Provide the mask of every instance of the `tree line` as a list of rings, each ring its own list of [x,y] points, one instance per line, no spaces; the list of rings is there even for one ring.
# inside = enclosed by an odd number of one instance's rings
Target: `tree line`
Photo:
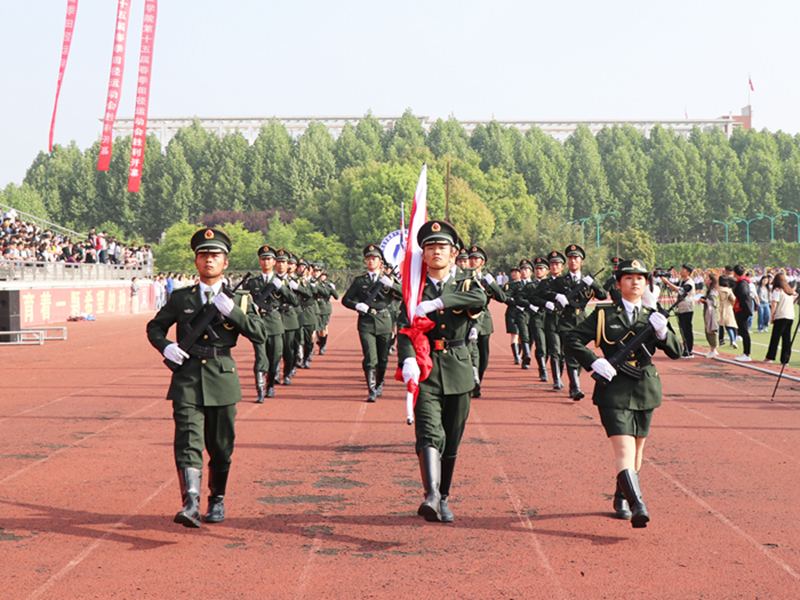
[[[140,194],[126,192],[130,138],[117,138],[109,172],[96,171],[99,141],[82,152],[74,142],[37,155],[20,187],[8,185],[0,201],[80,231],[111,222],[129,238],[156,244],[171,226],[207,220],[212,213],[237,214],[245,224],[253,214],[270,215],[256,220],[265,241],[280,233],[285,240],[300,235],[336,254],[343,264],[357,265],[363,245],[377,242],[401,225],[401,201],[408,213],[422,162],[429,168],[428,206],[431,219],[449,217],[467,244],[481,244],[507,263],[576,241],[594,247],[597,215],[615,212],[601,221],[602,244],[666,244],[680,242],[709,243],[745,241],[747,224],[735,220],[767,215],[749,224],[750,241],[797,240],[800,209],[800,136],[737,128],[728,140],[721,130],[693,130],[687,139],[656,124],[647,137],[628,125],[606,127],[595,136],[582,125],[562,144],[536,127],[524,133],[493,121],[476,127],[470,136],[456,119],[438,120],[427,133],[410,109],[386,131],[369,112],[355,127],[349,123],[335,140],[322,123],[314,122],[295,140],[277,119],[265,122],[252,146],[240,132],[222,136],[205,131],[198,122],[180,130],[163,150],[156,136],[149,135]],[[270,236],[272,223],[280,229]]]

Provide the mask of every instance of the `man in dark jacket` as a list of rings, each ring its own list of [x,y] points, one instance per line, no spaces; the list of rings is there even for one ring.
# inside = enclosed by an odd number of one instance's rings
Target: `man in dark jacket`
[[[751,342],[748,324],[748,320],[753,314],[750,287],[750,281],[746,274],[745,266],[738,264],[734,268],[734,274],[736,282],[733,292],[736,299],[734,306],[734,316],[736,320],[739,334],[742,338],[743,348],[743,354],[735,357],[735,360],[742,362],[751,362],[750,351],[751,353]]]

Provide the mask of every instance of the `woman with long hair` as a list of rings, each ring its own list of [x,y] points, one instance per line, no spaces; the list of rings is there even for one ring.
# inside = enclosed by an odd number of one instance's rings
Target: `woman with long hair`
[[[757,288],[758,308],[758,332],[763,333],[767,331],[771,320],[769,277],[765,275],[760,278]]]
[[[710,359],[718,356],[717,348],[719,340],[719,326],[717,314],[717,310],[719,303],[718,278],[716,274],[710,272],[705,275],[706,295],[699,301],[703,304],[704,310],[704,321],[706,338],[710,346],[710,350],[706,357]]]
[[[781,364],[787,364],[791,356],[791,333],[794,316],[794,303],[795,293],[783,273],[778,273],[774,278],[772,287],[771,320],[773,327],[765,362],[770,364],[776,357],[779,340],[781,344]]]

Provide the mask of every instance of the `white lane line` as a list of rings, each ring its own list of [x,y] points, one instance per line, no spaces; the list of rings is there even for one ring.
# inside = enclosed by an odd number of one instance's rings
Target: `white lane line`
[[[51,577],[41,586],[28,596],[27,600],[35,600],[76,567],[82,563],[101,543],[107,539],[136,515],[150,502],[164,490],[169,485],[174,485],[175,477],[172,477],[163,483],[159,488],[143,501],[128,515],[111,526],[109,530],[74,558],[58,572]]]
[[[523,504],[519,496],[512,487],[507,476],[491,445],[487,445],[483,447],[490,455],[491,460],[500,476],[514,511],[523,527],[530,531],[530,537],[539,560],[551,583],[551,587],[555,590],[557,598],[566,600],[567,596],[544,551],[539,537],[535,532],[529,517],[523,511]],[[478,412],[473,404],[470,413],[471,420],[477,427],[482,439],[487,440],[489,439]]]

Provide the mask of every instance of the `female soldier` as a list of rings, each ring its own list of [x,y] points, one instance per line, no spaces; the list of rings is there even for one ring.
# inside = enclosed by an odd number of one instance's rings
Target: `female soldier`
[[[664,315],[642,304],[648,272],[643,263],[637,260],[621,261],[615,276],[622,298],[609,307],[598,307],[587,319],[565,334],[566,349],[588,370],[592,370],[606,380],[605,385],[596,384],[593,396],[594,404],[598,406],[601,421],[610,440],[614,451],[617,486],[613,504],[617,518],[630,519],[634,528],[646,527],[650,518],[642,498],[638,473],[642,466],[643,450],[649,431],[654,409],[661,405],[661,384],[656,367],[652,364],[651,355],[660,347],[671,359],[679,359],[682,353],[682,345]],[[617,349],[617,342],[644,328],[651,324],[655,333],[644,343],[647,353],[640,349],[634,352],[627,364],[633,368],[618,372],[605,358],[599,358],[586,346],[592,339],[605,356],[612,356]],[[641,378],[632,376],[637,370]]]

